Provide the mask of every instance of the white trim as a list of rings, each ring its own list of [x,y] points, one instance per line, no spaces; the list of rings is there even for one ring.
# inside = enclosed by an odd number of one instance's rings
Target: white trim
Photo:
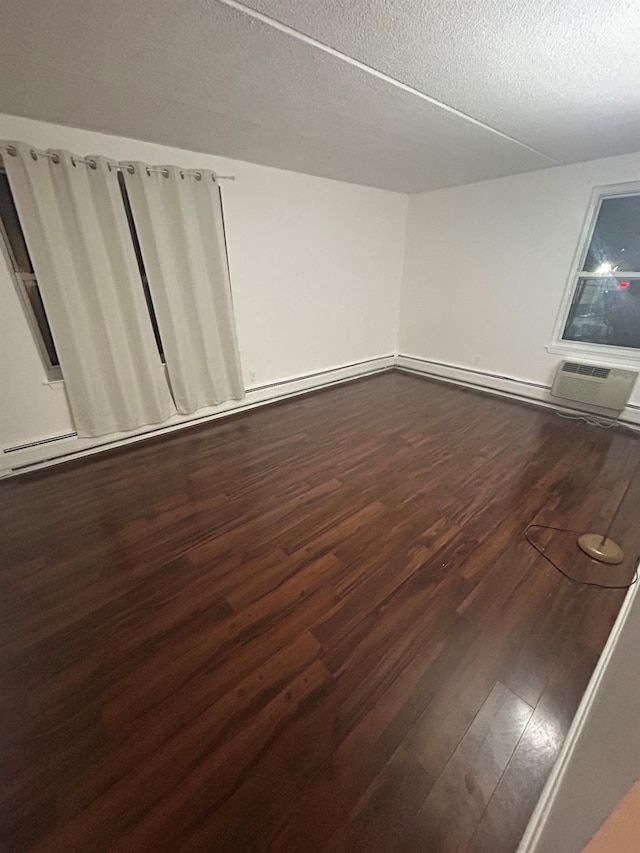
[[[411,355],[399,354],[396,358],[396,367],[401,370],[449,382],[455,384],[478,389],[505,397],[522,400],[559,411],[576,414],[582,411],[576,407],[564,406],[555,398],[550,395],[550,385],[498,374],[444,362],[438,362]],[[618,420],[627,426],[640,427],[640,407],[627,406]]]
[[[545,348],[548,353],[559,355],[572,360],[588,359],[590,362],[594,362],[623,367],[627,369],[632,366],[640,367],[640,350],[570,341],[564,340],[547,345]]]
[[[74,435],[53,436],[49,435],[35,437],[29,445],[15,450],[6,447],[0,457],[0,478],[94,454],[106,449],[118,447],[267,404],[271,402],[394,368],[407,372],[477,389],[511,399],[518,399],[556,410],[575,414],[578,409],[561,405],[549,394],[550,386],[540,383],[443,362],[439,362],[404,354],[389,354],[309,374],[285,379],[264,385],[247,388],[245,399],[241,402],[231,401],[215,409],[203,410],[195,417],[176,416],[167,423],[156,428],[125,434],[119,434],[92,439],[81,439]],[[631,405],[626,408],[619,421],[632,428],[640,427],[640,406]],[[52,390],[64,387],[62,383],[51,383]]]
[[[602,185],[594,187],[592,191],[569,273],[561,299],[550,343],[546,348],[548,352],[558,354],[581,353],[583,357],[605,360],[631,361],[640,364],[640,351],[628,348],[568,341],[562,338],[579,277],[598,277],[598,273],[585,272],[583,268],[602,201],[606,198],[622,197],[628,195],[640,195],[640,182],[627,182],[613,185]],[[633,274],[623,271],[615,275],[633,278]]]
[[[581,733],[584,728],[599,691],[604,675],[613,656],[624,625],[629,615],[635,597],[640,587],[640,581],[630,587],[589,682],[560,751],[518,847],[517,853],[534,853],[557,797]]]
[[[33,440],[30,446],[15,450],[5,448],[0,458],[0,477],[12,476],[94,454],[104,450],[119,447],[251,409],[279,400],[388,370],[394,367],[395,355],[388,354],[341,366],[248,388],[243,401],[230,401],[214,408],[201,410],[194,416],[175,416],[164,424],[130,433],[121,433],[94,438],[79,438],[75,435],[53,436],[42,436]]]
[[[627,270],[617,271],[617,266],[615,271],[605,272],[582,270],[578,271],[578,277],[582,278],[597,279],[609,279],[613,278],[618,279],[635,279],[640,278],[640,271],[629,271]],[[607,199],[621,197],[619,196],[611,196],[607,195],[602,197]]]

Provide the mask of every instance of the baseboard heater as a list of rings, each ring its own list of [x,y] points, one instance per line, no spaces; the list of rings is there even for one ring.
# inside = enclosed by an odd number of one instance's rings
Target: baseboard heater
[[[58,452],[53,456],[42,457],[18,464],[13,464],[7,470],[14,474],[21,472],[74,458],[78,458],[117,446],[125,446],[159,435],[167,434],[206,422],[234,415],[289,398],[310,393],[354,380],[393,370],[393,354],[386,354],[320,371],[273,382],[247,389],[245,402],[220,412],[211,412],[168,425],[160,425],[132,435],[119,436],[112,439],[101,437],[93,444],[78,449],[70,448],[67,453]],[[14,454],[46,445],[50,445],[77,437],[76,431],[3,448],[2,454]],[[297,383],[327,376],[326,381],[321,381],[307,387],[287,389]],[[283,393],[274,393],[260,400],[252,401],[250,395],[281,388]],[[359,372],[344,376],[335,376],[338,372],[349,370],[355,368],[362,368]],[[0,477],[8,475],[0,472]]]
[[[71,432],[69,433],[45,438],[19,445],[4,448],[3,453],[7,454],[48,444],[77,437],[77,432]]]
[[[638,371],[603,365],[569,361],[561,361],[557,367],[551,391],[552,396],[562,400],[580,404],[580,408],[589,410],[595,413],[615,417],[619,416],[626,406],[638,375]]]

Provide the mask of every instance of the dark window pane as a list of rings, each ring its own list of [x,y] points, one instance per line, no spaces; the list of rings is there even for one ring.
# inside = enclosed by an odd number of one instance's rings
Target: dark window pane
[[[640,348],[640,278],[606,277],[591,278],[581,277],[578,282],[562,339],[624,347]]]
[[[12,257],[12,262],[17,273],[32,275],[33,271],[21,226],[6,174],[0,171],[0,216],[8,242],[8,248]],[[59,367],[59,362],[53,338],[36,279],[29,279],[25,276],[19,275],[20,283],[24,290],[37,325],[51,367]]]
[[[33,272],[28,252],[7,178],[5,172],[0,172],[0,217],[4,225],[16,271],[24,273],[29,273]]]
[[[616,198],[606,198],[602,201],[593,235],[584,265],[584,271],[631,271],[640,272],[640,196],[625,196]]]
[[[118,179],[127,219],[135,252],[148,311],[151,321],[156,342],[159,354],[163,363],[165,362],[163,347],[153,303],[149,287],[139,242],[124,178],[121,172],[118,172]]]
[[[59,366],[59,362],[53,338],[46,314],[38,285],[35,281],[25,281],[24,285],[27,296],[39,328],[40,334],[52,366]]]

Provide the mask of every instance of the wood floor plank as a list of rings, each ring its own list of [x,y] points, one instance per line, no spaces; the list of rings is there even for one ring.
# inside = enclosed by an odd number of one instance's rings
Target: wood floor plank
[[[0,848],[9,851],[222,851],[229,853],[340,851],[391,853],[468,849],[480,853],[513,853],[624,597],[624,592],[587,588],[568,581],[523,539],[528,522],[595,528],[607,523],[640,457],[638,436],[560,419],[553,412],[394,372],[346,384],[0,484]],[[613,531],[630,558],[618,575],[630,581],[640,539],[635,517],[640,483],[630,489]],[[574,540],[550,541],[553,555],[574,569]],[[585,578],[603,571],[587,565]]]
[[[129,725],[140,716],[150,712],[168,696],[190,684],[194,678],[211,677],[220,696],[239,680],[306,629],[324,612],[334,604],[336,595],[324,587],[313,589],[301,596],[295,577],[276,605],[268,596],[251,609],[230,617],[213,630],[208,625],[178,647],[166,645],[152,659],[133,669],[108,690],[103,698],[103,715],[108,729],[115,731]]]
[[[310,633],[297,635],[294,641],[277,652],[216,702],[212,698],[218,691],[212,690],[208,678],[194,685],[188,694],[184,691],[172,695],[157,709],[148,725],[142,724],[127,731],[112,748],[103,750],[92,764],[67,782],[65,789],[59,791],[59,815],[67,822],[112,787],[114,779],[122,777],[133,771],[158,750],[190,726],[201,725],[208,717],[217,728],[209,730],[208,742],[229,737],[271,699],[285,689],[294,676],[307,669],[320,656],[321,646]]]
[[[162,839],[163,844],[178,844],[182,833],[181,817],[186,813],[188,822],[192,819],[191,801],[204,787],[209,807],[213,809],[235,788],[251,766],[256,750],[261,748],[287,720],[295,715],[298,705],[328,679],[328,672],[317,659],[293,680],[243,726],[229,733],[225,727],[226,720],[213,708],[157,751],[138,769],[115,785],[80,813],[72,823],[62,827],[47,840],[45,849],[57,851],[69,850],[71,845],[83,844],[89,850],[97,837],[101,844],[111,844],[117,838],[122,849],[151,849],[155,839]],[[131,797],[131,789],[136,791],[136,797]]]
[[[402,647],[391,646],[383,659],[382,652],[386,644],[372,644],[365,655],[370,665],[345,670],[325,694],[324,705],[309,710],[281,741],[265,752],[256,768],[256,773],[213,815],[204,820],[197,834],[193,833],[189,847],[195,851],[220,840],[228,851],[279,850],[319,850],[399,745],[409,728],[446,680],[449,671],[474,638],[472,628],[459,620],[445,636],[434,638],[431,626],[422,631],[417,624],[410,644],[404,637]],[[266,790],[259,778],[270,770],[278,791],[277,798]]]
[[[490,693],[495,683],[530,630],[548,598],[549,592],[558,579],[540,571],[532,576],[527,586],[527,596],[512,593],[503,600],[501,590],[494,589],[488,599],[491,603],[490,609],[472,621],[478,631],[478,640],[465,655],[440,692],[429,706],[408,735],[405,743],[408,750],[435,780],[440,774]],[[522,589],[521,584],[516,584],[515,591]]]
[[[474,853],[506,853],[515,850],[548,775],[556,759],[597,659],[593,652],[579,644],[569,643],[563,651],[550,683],[538,703],[495,791],[470,841],[469,850]]]
[[[349,816],[323,849],[321,853],[396,853],[406,848],[408,834],[416,813],[424,801],[431,786],[431,780],[422,767],[400,747],[391,757],[352,810]]]
[[[431,790],[415,821],[418,846],[424,849],[455,851],[464,849],[472,835],[490,800],[533,712],[532,708],[503,685],[497,682]]]

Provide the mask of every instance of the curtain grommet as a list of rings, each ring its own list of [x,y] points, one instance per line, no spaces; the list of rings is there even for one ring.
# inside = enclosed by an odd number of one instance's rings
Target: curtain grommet
[[[130,165],[127,165],[126,170],[128,174],[133,175],[135,174],[135,168],[132,164],[128,164]]]
[[[196,172],[195,175],[196,180],[198,181],[202,180],[202,175],[200,172]]]
[[[8,146],[7,146],[6,150],[9,155],[13,157],[17,156],[17,150],[15,146],[11,145],[10,145]]]
[[[60,156],[56,153],[52,153],[51,155],[51,159],[54,164],[59,164],[60,162]]]
[[[30,155],[33,160],[36,161],[38,160],[38,156],[35,150],[33,149],[30,150]]]
[[[147,166],[145,170],[148,177],[149,175],[150,177],[151,173],[148,167]]]
[[[168,178],[169,178],[170,174],[169,170],[167,169],[163,169],[162,173],[163,177]]]
[[[93,170],[97,170],[97,162],[95,159],[91,158],[86,161],[89,168]]]

